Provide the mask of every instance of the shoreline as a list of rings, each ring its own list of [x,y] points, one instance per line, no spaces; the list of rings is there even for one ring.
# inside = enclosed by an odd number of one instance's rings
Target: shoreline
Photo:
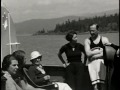
[[[42,33],[37,35],[29,34],[25,34],[15,35],[18,36],[33,36],[46,35],[66,35],[66,31],[65,33]],[[119,31],[108,31],[104,32],[99,32],[100,34],[113,33],[119,33]],[[83,33],[78,33],[78,35],[82,35],[89,34],[89,32],[81,32]]]

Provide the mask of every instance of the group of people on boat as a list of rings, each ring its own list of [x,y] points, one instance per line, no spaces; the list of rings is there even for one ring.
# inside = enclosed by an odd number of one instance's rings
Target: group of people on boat
[[[85,66],[87,62],[89,74],[91,82],[91,85],[94,87],[91,89],[96,90],[107,90],[106,83],[106,79],[107,75],[106,74],[106,70],[107,64],[105,64],[104,53],[104,47],[107,45],[112,47],[116,50],[113,64],[114,70],[112,74],[111,72],[111,77],[110,84],[111,88],[108,90],[118,90],[118,82],[117,84],[115,80],[116,80],[120,81],[118,73],[120,70],[117,69],[120,68],[119,54],[120,50],[119,52],[120,47],[109,42],[108,38],[103,36],[99,35],[99,25],[97,24],[91,24],[89,28],[90,36],[91,34],[90,38],[85,39],[84,45],[80,43],[77,42],[77,33],[74,31],[70,31],[65,37],[68,42],[68,43],[64,45],[59,49],[58,56],[62,63],[63,63],[63,67],[65,68],[65,73],[66,77],[65,78],[65,82],[51,81],[50,78],[51,76],[47,74],[43,67],[41,63],[42,58],[42,54],[40,52],[36,51],[31,52],[31,58],[30,60],[32,64],[31,65],[28,70],[28,72],[29,76],[34,83],[41,86],[41,85],[54,84],[55,88],[58,87],[58,90],[90,90],[83,85],[83,83],[85,76],[84,77],[85,70]],[[2,74],[1,78],[5,80],[5,87],[1,87],[6,89],[4,90],[45,90],[41,88],[36,88],[29,84],[26,79],[24,74],[23,69],[25,67],[26,61],[25,55],[26,53],[22,50],[17,50],[11,54],[4,57],[2,64]],[[64,53],[65,53],[67,58],[67,61],[64,59],[62,55]],[[84,57],[84,62],[82,62],[82,54]]]
[[[83,76],[85,72],[84,70],[84,66],[85,66],[87,60],[87,62],[89,74],[91,81],[92,86],[93,84],[93,90],[104,90],[108,89],[106,87],[106,66],[104,60],[104,52],[103,50],[106,45],[114,47],[116,50],[117,51],[116,54],[119,55],[119,47],[114,44],[110,43],[108,38],[103,36],[100,36],[99,33],[99,25],[97,24],[92,24],[91,26],[90,24],[89,31],[91,36],[89,38],[85,39],[84,45],[80,44],[82,43],[77,43],[77,33],[73,31],[68,33],[66,36],[66,40],[69,41],[69,42],[61,47],[59,51],[58,56],[62,62],[64,67],[66,67],[66,82],[71,86],[73,90],[88,90],[88,88],[85,88],[87,87],[83,85],[84,79],[85,76]],[[67,58],[67,62],[66,63],[62,56],[63,53],[65,53]],[[84,56],[84,62],[82,62],[81,57],[83,54]]]
[[[23,69],[25,66],[25,61],[26,63],[25,56],[25,52],[23,50],[19,50],[15,51],[13,54],[7,55],[5,56],[2,63],[2,80],[4,77],[5,83],[5,88],[4,86],[2,83],[2,88],[4,88],[3,90],[45,90],[47,89],[41,88],[43,87],[39,88],[34,88],[34,86],[30,85],[27,81],[25,77],[25,75]],[[31,54],[31,59],[32,65],[29,67],[28,72],[29,75],[31,79],[35,84],[40,86],[49,84],[53,84],[55,86],[51,89],[48,88],[47,90],[68,90],[72,90],[68,84],[61,82],[51,82],[50,79],[50,75],[47,75],[43,67],[40,62],[42,59],[42,55],[37,51],[33,51]],[[57,88],[59,89],[54,89]]]

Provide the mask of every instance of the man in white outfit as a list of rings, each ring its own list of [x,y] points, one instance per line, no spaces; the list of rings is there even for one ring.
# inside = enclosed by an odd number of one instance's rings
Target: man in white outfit
[[[103,51],[104,45],[109,45],[111,44],[108,39],[107,37],[100,36],[98,33],[99,26],[96,24],[92,24],[94,25],[91,25],[89,30],[91,37],[86,39],[85,40],[85,50],[88,57],[88,68],[90,76],[90,78],[92,82],[92,84],[94,88],[94,90],[104,90],[105,85],[106,71],[106,66],[104,64],[103,55]]]

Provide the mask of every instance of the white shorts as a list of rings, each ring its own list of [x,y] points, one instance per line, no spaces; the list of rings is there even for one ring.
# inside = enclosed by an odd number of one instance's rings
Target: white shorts
[[[92,84],[101,83],[105,83],[106,73],[106,65],[105,67],[103,59],[99,59],[95,60],[89,63],[88,65],[88,69],[90,76],[90,78],[92,82]]]

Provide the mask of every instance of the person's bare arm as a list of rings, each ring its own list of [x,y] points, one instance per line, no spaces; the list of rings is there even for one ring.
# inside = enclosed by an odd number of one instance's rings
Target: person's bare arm
[[[93,60],[98,59],[102,59],[103,57],[103,49],[101,47],[99,51],[101,52],[99,53],[94,55],[89,59]]]
[[[91,56],[91,60],[103,58],[103,50],[104,49],[100,48],[100,53],[99,53],[95,55]],[[111,43],[110,43],[108,38],[106,37],[102,37],[102,43],[105,45],[111,45]]]
[[[105,45],[111,45],[113,43],[110,43],[109,39],[106,37],[102,37],[102,43]]]
[[[68,66],[67,65],[62,56],[62,53],[59,52],[58,55],[59,58],[63,64],[64,67]]]
[[[90,47],[90,40],[89,39],[85,39],[85,43],[84,41],[85,46],[85,50],[87,57],[92,57],[92,56],[100,53],[101,51],[98,50],[98,51],[91,50]]]

